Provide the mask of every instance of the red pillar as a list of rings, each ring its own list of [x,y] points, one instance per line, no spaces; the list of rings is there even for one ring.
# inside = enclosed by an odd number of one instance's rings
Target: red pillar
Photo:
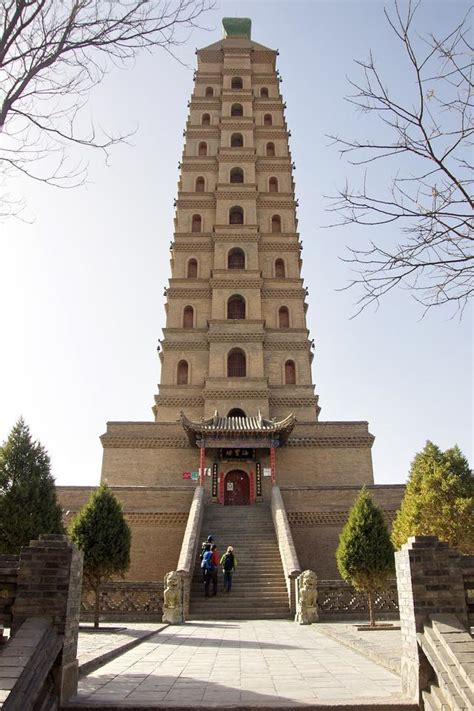
[[[205,458],[205,448],[203,445],[200,449],[199,473],[199,482],[200,486],[204,486],[204,480]]]
[[[270,458],[271,478],[272,484],[273,486],[276,482],[276,451],[275,447],[271,447],[270,450]]]
[[[254,477],[254,472],[250,471],[249,475],[250,485],[250,502],[251,504],[255,502],[255,498]]]

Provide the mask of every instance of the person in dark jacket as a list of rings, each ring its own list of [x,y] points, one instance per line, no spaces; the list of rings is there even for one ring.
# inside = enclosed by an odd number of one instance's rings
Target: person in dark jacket
[[[205,569],[205,596],[209,598],[209,589],[211,581],[213,589],[212,595],[215,596],[217,593],[217,583],[218,573],[219,557],[216,544],[211,544],[211,550],[204,553],[203,562]]]
[[[232,579],[233,573],[237,564],[237,560],[234,554],[232,546],[228,546],[226,553],[221,557],[220,563],[222,567],[224,576],[224,592],[230,593],[232,586]]]
[[[209,535],[206,540],[202,543],[200,557],[201,562],[202,578],[204,584],[206,579],[205,572],[205,568],[202,563],[204,555],[206,552],[211,550],[211,546],[214,541],[213,536]]]

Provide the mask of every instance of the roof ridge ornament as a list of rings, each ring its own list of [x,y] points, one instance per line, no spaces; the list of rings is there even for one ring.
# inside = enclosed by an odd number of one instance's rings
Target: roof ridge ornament
[[[224,38],[235,37],[239,37],[251,40],[251,18],[229,17],[224,17],[222,20],[224,31]]]

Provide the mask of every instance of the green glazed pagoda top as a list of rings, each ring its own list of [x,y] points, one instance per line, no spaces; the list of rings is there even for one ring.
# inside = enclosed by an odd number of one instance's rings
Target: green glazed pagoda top
[[[251,18],[236,18],[227,17],[222,20],[223,28],[224,26],[225,37],[244,37],[251,40]]]

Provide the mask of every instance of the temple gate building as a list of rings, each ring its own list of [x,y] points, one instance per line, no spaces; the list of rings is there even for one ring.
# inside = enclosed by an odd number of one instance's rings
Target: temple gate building
[[[301,567],[314,569],[320,578],[338,578],[334,553],[348,510],[362,485],[368,485],[377,501],[389,513],[397,509],[404,489],[400,486],[374,486],[371,451],[374,439],[366,421],[322,421],[311,370],[313,356],[306,318],[308,303],[301,273],[302,260],[287,126],[276,61],[278,52],[251,40],[250,21],[224,19],[225,38],[197,51],[197,68],[186,127],[171,254],[171,276],[166,293],[166,322],[161,343],[161,379],[153,410],[153,422],[109,422],[101,439],[103,447],[102,481],[108,482],[122,502],[133,533],[130,580],[161,580],[165,572],[176,567],[192,498],[197,485],[205,488],[206,526],[238,507],[243,521],[267,516],[273,485],[280,488]],[[92,487],[59,487],[60,498],[71,515],[87,500]],[[222,549],[229,541],[218,541]]]

